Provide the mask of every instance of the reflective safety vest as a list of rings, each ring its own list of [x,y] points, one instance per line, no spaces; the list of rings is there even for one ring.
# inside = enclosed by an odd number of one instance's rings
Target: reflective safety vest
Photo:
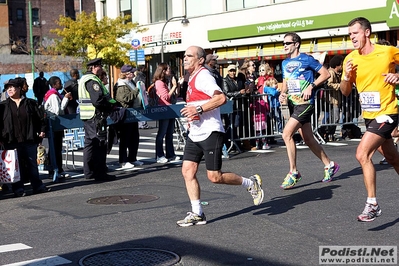
[[[83,120],[87,120],[92,118],[95,114],[95,108],[91,101],[90,95],[86,88],[86,83],[91,80],[95,81],[99,83],[103,93],[105,95],[109,94],[108,90],[107,89],[103,84],[101,80],[95,75],[91,73],[83,75],[79,81],[78,91],[79,97],[79,107],[80,119]],[[115,99],[110,98],[109,101],[111,103],[116,103]]]

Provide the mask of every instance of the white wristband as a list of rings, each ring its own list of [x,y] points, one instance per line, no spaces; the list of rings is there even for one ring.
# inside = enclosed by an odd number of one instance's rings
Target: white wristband
[[[347,83],[350,79],[345,76],[344,77],[344,81],[347,81]]]

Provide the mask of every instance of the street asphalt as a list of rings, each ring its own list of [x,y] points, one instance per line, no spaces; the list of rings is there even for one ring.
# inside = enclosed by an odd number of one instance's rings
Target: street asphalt
[[[207,180],[205,166],[200,164],[198,175],[202,190],[201,199],[208,224],[183,228],[176,225],[176,221],[184,218],[191,208],[181,173],[181,163],[157,164],[153,158],[155,129],[141,130],[142,141],[139,154],[145,165],[126,171],[117,168],[117,146],[108,159],[111,174],[117,174],[117,181],[100,183],[84,180],[81,166],[68,170],[72,177],[61,183],[52,183],[45,173],[41,175],[44,181],[52,190],[46,194],[31,195],[30,185],[27,186],[28,196],[15,199],[11,193],[1,192],[0,236],[0,265],[171,265],[158,256],[159,251],[171,252],[177,256],[177,265],[319,265],[319,246],[397,246],[399,241],[398,175],[390,165],[379,165],[381,154],[375,154],[373,158],[377,173],[377,198],[383,213],[374,222],[364,223],[359,222],[355,219],[363,210],[366,196],[361,169],[354,155],[359,141],[353,140],[330,143],[323,146],[329,157],[341,166],[333,182],[327,183],[320,182],[323,177],[323,165],[306,146],[298,146],[298,168],[303,178],[293,189],[283,190],[279,187],[289,169],[286,151],[281,140],[269,150],[231,154],[230,159],[223,160],[223,171],[231,171],[247,177],[256,173],[261,174],[265,196],[261,206],[254,206],[250,194],[241,186],[217,185]],[[150,251],[122,262],[116,250],[128,253],[134,250]],[[85,264],[84,258],[90,255],[108,253],[112,255]],[[75,151],[75,160],[81,163],[81,151]],[[116,198],[114,204],[104,201],[102,197]],[[128,199],[135,197],[144,200],[132,204]],[[26,248],[6,249],[18,243]],[[105,204],[91,204],[97,200]]]

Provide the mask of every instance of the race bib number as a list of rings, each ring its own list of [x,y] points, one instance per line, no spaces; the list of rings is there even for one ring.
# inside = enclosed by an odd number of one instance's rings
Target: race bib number
[[[288,94],[292,95],[296,95],[301,94],[300,83],[300,81],[298,80],[287,80]]]
[[[380,96],[379,92],[363,92],[359,94],[360,98],[361,108],[365,111],[374,112],[379,111],[381,107],[380,100]]]

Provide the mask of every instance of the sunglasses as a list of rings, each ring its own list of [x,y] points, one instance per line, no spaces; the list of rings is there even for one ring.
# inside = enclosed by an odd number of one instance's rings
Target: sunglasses
[[[266,70],[264,69],[260,69],[260,72],[264,72]]]
[[[283,42],[282,44],[284,45],[282,46],[294,44],[296,42]]]

